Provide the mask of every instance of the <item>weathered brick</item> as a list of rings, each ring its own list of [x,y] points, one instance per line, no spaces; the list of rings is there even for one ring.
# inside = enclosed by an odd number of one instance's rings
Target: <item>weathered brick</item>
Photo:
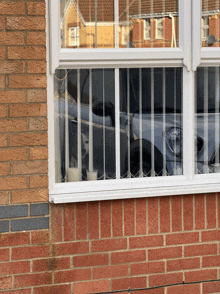
[[[134,199],[127,199],[125,200],[124,201],[124,235],[128,235],[129,236],[134,235]]]
[[[153,262],[141,263],[131,264],[131,275],[142,275],[156,273],[161,273],[165,271],[165,265],[164,261],[160,261],[158,262]]]
[[[34,288],[34,294],[54,294],[67,293],[71,293],[71,285],[69,284],[64,284],[62,285],[52,286],[48,286],[38,287]]]
[[[123,231],[122,226],[123,222],[122,217],[122,205],[123,201],[121,200],[115,200],[113,201],[112,202],[112,229],[113,235],[114,237],[123,236]]]
[[[149,276],[149,286],[151,287],[160,285],[164,285],[180,283],[183,281],[183,273],[174,273],[170,274],[171,273],[167,274],[162,274]]]
[[[42,285],[51,284],[52,282],[52,274],[50,273],[35,273],[35,274],[17,275],[14,278],[14,283],[15,287],[24,287],[31,286]]]
[[[63,220],[63,207],[62,205],[56,206],[58,205],[51,205],[51,238],[52,242],[56,242],[63,241],[63,224],[62,226]],[[55,251],[54,254],[55,256]]]
[[[1,292],[1,294],[31,294],[31,289],[30,288],[26,289],[28,288],[24,289],[14,290],[9,290]]]
[[[0,30],[4,30],[5,28],[5,24],[6,24],[5,20],[5,16],[0,16]]]
[[[149,234],[154,233],[158,233],[158,199],[156,196],[155,198],[151,197],[153,198],[148,198],[148,231]]]
[[[7,192],[0,192],[0,205],[9,204],[9,193]],[[4,175],[4,173],[5,172],[6,175],[8,171],[7,172],[5,171],[3,171],[3,173],[1,173],[2,169],[5,169],[4,165],[8,166],[6,165],[8,164],[0,164],[0,175]]]
[[[206,212],[207,224],[207,228],[216,228],[216,197],[216,193],[208,193],[206,197]]]
[[[34,244],[42,244],[49,243],[50,238],[49,235],[49,230],[45,230],[41,231],[32,231],[31,234],[31,243]]]
[[[6,85],[5,80],[5,76],[0,76],[0,88],[3,89],[4,89]]]
[[[26,95],[25,91],[19,90],[21,91],[0,91],[0,103],[8,103],[6,104],[15,103],[24,103],[26,100]]]
[[[0,263],[0,275],[8,275],[12,274],[25,273],[30,272],[30,262],[28,261],[21,261],[17,262],[14,262]]]
[[[182,231],[182,197],[180,196],[174,196],[171,198],[172,202],[172,231],[174,232],[178,231]]]
[[[35,46],[14,46],[12,47],[8,47],[8,58],[11,59],[45,59],[46,55],[45,56],[46,50],[45,52],[45,47]]]
[[[26,245],[30,243],[30,237],[29,232],[23,232],[21,233],[16,233],[2,234],[0,237],[0,247],[15,246],[22,245]]]
[[[29,120],[29,130],[32,131],[36,130],[39,131],[43,130],[47,130],[47,118],[36,117],[38,118],[31,117]]]
[[[144,250],[134,250],[132,251],[114,252],[111,255],[111,263],[113,264],[122,263],[135,262],[142,261],[146,261],[146,251]]]
[[[7,17],[7,28],[11,30],[33,30],[37,31],[41,30],[45,30],[46,25],[45,24],[45,17],[30,17],[32,16],[25,17],[21,16],[23,17]]]
[[[12,88],[46,88],[47,84],[46,76],[44,75],[33,75],[15,76],[11,75],[10,77],[9,75],[9,87]]]
[[[83,267],[103,265],[108,265],[108,254],[94,254],[90,255],[74,256],[73,257],[73,266],[76,267]]]
[[[74,227],[75,219],[75,205],[73,204],[68,204],[64,205],[64,215],[63,213],[64,219],[64,240],[67,241],[71,241],[75,240],[75,225]]]
[[[130,288],[130,289],[141,288],[146,287],[146,277],[128,277],[130,278],[125,278],[113,279],[112,282],[112,290],[114,291],[118,290],[122,290]]]
[[[25,68],[25,63],[22,61],[0,61],[0,70],[2,74],[20,73],[23,73]]]
[[[201,245],[193,245],[185,246],[184,251],[184,256],[193,256],[206,255],[217,254],[217,244],[203,244]]]
[[[209,231],[202,231],[202,242],[203,242],[211,241],[220,240],[220,231],[218,230],[213,230]]]
[[[27,158],[27,149],[25,148],[4,148],[0,149],[0,161],[11,161],[26,160]]]
[[[0,277],[0,288],[1,290],[8,289],[12,287],[12,278],[11,276],[8,276],[4,277]]]
[[[7,105],[0,105],[0,118],[7,117]]]
[[[115,266],[99,267],[93,268],[93,279],[97,279],[112,278],[117,277],[128,276],[128,265],[119,265]]]
[[[24,43],[24,33],[22,32],[9,32],[1,31],[0,33],[1,45],[23,45]]]
[[[167,294],[177,294],[175,293],[182,294],[198,294],[202,293],[200,291],[200,285],[198,284],[191,284],[189,285],[184,285],[172,286],[167,288]]]
[[[8,175],[8,163],[0,163],[0,176],[3,176]],[[4,191],[2,194],[0,193],[0,203],[2,204],[5,204],[3,203],[1,203],[1,201],[3,201],[3,197],[5,200]],[[8,200],[8,195],[7,198]],[[7,193],[6,191],[5,193]]]
[[[220,291],[220,282],[218,281],[215,282],[205,283],[201,286],[203,287],[203,292],[201,293],[205,294],[216,293]]]
[[[193,228],[193,196],[191,195],[184,195],[183,198],[183,202],[184,224],[184,230],[192,230]]]
[[[167,197],[160,197],[160,232],[170,232],[170,197],[166,196]]]
[[[48,157],[48,148],[46,147],[34,147],[30,148],[30,160],[38,160],[47,159]]]
[[[43,257],[48,257],[50,253],[50,246],[48,245],[40,245],[36,246],[20,247],[16,247],[12,248],[12,260],[16,260],[29,259]]]
[[[217,279],[217,269],[206,269],[208,270],[203,270],[193,271],[185,272],[185,282],[190,282],[201,281]]]
[[[27,177],[7,177],[3,178],[0,178],[0,184],[1,190],[8,190],[23,189],[27,188]]]
[[[5,134],[0,134],[0,147],[6,147],[8,143],[7,144],[8,138],[9,137]]]
[[[10,135],[10,145],[13,146],[24,146],[43,145],[47,145],[47,133],[23,133],[21,134],[14,134]]]
[[[0,59],[5,59],[6,52],[5,47],[0,47]]]
[[[202,266],[205,267],[219,267],[220,265],[220,256],[205,256],[203,257],[202,258]]]
[[[11,163],[11,174],[13,175],[32,174],[47,173],[48,169],[48,162],[46,161],[26,161],[22,162],[16,163]]]
[[[31,190],[16,191],[12,191],[11,196],[11,203],[23,203],[40,202],[44,202],[48,201],[48,189],[29,189]]]
[[[184,233],[170,234],[166,235],[166,245],[172,245],[185,244],[190,243],[188,244],[195,243],[199,242],[199,233],[197,232],[193,233]]]
[[[103,280],[99,281],[92,281],[88,282],[74,283],[73,289],[73,293],[76,294],[85,294],[90,293],[110,291],[110,281],[108,280]]]
[[[56,283],[65,283],[69,282],[87,280],[91,280],[91,269],[78,269],[76,270],[68,270],[55,272],[54,277],[55,284]]]
[[[70,242],[72,243],[67,243],[53,244],[53,254],[54,256],[65,255],[70,255],[88,253],[89,251],[89,243],[87,242]],[[102,255],[98,254],[93,256],[95,260],[97,258]],[[88,261],[91,256],[91,259],[93,255],[85,255],[85,260],[88,256]],[[79,259],[82,259],[83,257],[84,256],[79,256]],[[76,264],[78,264],[77,261],[76,259]],[[104,255],[107,256],[107,255],[108,254]]]
[[[33,260],[33,272],[42,272],[46,271],[57,270],[70,269],[70,257],[64,257],[60,258],[49,258],[45,259]]]
[[[198,194],[196,195],[195,196],[195,229],[204,229],[205,223],[205,211],[204,194]]]
[[[167,262],[167,271],[177,271],[191,269],[195,269],[200,267],[200,259],[198,258],[183,258],[185,259],[181,259],[169,260]]]
[[[137,198],[136,201],[136,235],[141,234],[146,234],[146,199],[144,198]]]
[[[9,110],[10,108],[10,117],[22,117],[39,116],[46,116],[47,114],[47,108],[46,104],[22,104],[20,105],[10,105]]]
[[[28,13],[30,15],[45,15],[45,4],[43,1],[42,3],[30,2],[31,3],[27,3]]]
[[[28,61],[28,66],[27,73],[46,73],[46,61]]]
[[[27,45],[45,45],[46,43],[46,33],[42,31],[37,31],[39,32],[27,32]]]
[[[47,102],[47,95],[46,90],[43,90],[35,89],[33,90],[28,90],[28,102],[37,103],[43,102]]]
[[[44,188],[48,187],[48,177],[47,175],[43,175],[41,176],[30,176],[30,188],[42,188],[46,187]]]
[[[9,249],[0,249],[0,261],[8,261],[9,259]]]
[[[78,240],[82,240],[87,238],[87,207],[86,203],[76,203],[76,239]]]
[[[111,236],[111,202],[109,201],[101,201],[100,204],[100,216],[101,234],[101,238],[110,238]]]
[[[109,251],[119,250],[126,249],[127,247],[127,239],[125,238],[120,238],[115,239],[108,239],[102,240],[92,241],[92,252],[96,252]]]
[[[157,260],[162,259],[175,258],[182,257],[182,248],[180,247],[165,247],[167,248],[150,249],[148,251],[148,259],[151,260]]]
[[[6,1],[5,1],[1,1],[0,4],[0,14],[12,15],[15,14],[25,14],[25,3],[23,2]]]
[[[161,235],[159,236],[149,236],[137,237],[133,237],[129,238],[129,248],[133,249],[136,248],[154,247],[161,246],[163,245],[163,236]]]
[[[89,202],[88,205],[88,229],[89,239],[98,239],[99,237],[99,202],[95,201],[97,202]],[[73,213],[67,216],[66,214],[66,224],[69,228],[68,223],[68,218],[72,219],[72,215],[74,215],[74,211],[73,210],[69,210]],[[66,232],[68,235],[67,229]],[[67,211],[68,213],[68,210]]]
[[[27,129],[27,120],[25,119],[3,119],[1,120],[0,121],[0,128],[1,132],[19,132],[26,131]]]

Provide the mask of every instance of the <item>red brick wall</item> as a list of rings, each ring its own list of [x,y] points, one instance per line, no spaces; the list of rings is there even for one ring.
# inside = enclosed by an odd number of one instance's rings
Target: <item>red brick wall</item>
[[[102,291],[112,291],[122,289],[148,287],[167,284],[219,279],[220,275],[219,265],[220,219],[220,203],[218,194],[196,195],[127,200],[94,202],[50,206],[50,229],[12,232],[10,224],[8,231],[0,234],[0,293],[9,294],[79,294]],[[30,211],[32,203],[48,202],[47,165],[47,122],[46,99],[45,14],[45,3],[40,1],[0,1],[0,206],[27,205],[29,210],[28,216],[20,219],[32,218]],[[162,288],[148,291],[137,291],[132,293],[163,294],[198,294],[215,293],[220,291],[220,281]]]

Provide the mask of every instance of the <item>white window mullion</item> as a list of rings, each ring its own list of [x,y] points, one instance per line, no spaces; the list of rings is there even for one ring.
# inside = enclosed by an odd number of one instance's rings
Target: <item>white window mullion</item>
[[[115,48],[119,48],[119,0],[114,0],[114,14],[115,20],[114,18],[115,24]]]
[[[140,165],[139,163],[140,168],[139,173],[139,177],[143,177],[143,149],[142,132],[142,70],[140,67],[139,72],[139,129],[140,147]]]
[[[115,69],[115,146],[116,144],[115,148],[116,156],[115,155],[116,161],[116,179],[120,179],[120,100],[119,102],[120,95],[119,86],[120,88],[119,81],[119,69]]]
[[[219,162],[220,164],[219,157],[219,146],[220,142],[219,133],[219,126],[220,120],[219,122],[220,117],[219,112],[219,75],[219,68],[218,66],[215,70],[215,107],[215,153],[216,151],[215,159],[216,169],[214,170],[215,172],[220,170],[219,167]]]
[[[155,177],[155,162],[154,145],[154,68],[151,68],[151,176]]]
[[[165,68],[163,68],[162,79],[162,93],[163,93],[162,97],[163,103],[163,134],[167,133],[166,132],[166,81]],[[166,168],[166,138],[167,137],[163,136],[163,176],[165,176],[167,175]]]
[[[66,77],[64,81],[65,85],[65,181],[67,181],[67,178],[69,166],[69,124],[68,107],[68,86],[67,88],[68,82],[68,75],[66,75]]]
[[[128,117],[127,126],[127,135],[128,139],[127,143],[128,149],[128,167],[127,178],[131,178],[131,172],[130,155],[130,154],[131,134],[131,122],[130,105],[130,71],[131,70],[127,69],[127,119]]]
[[[80,71],[78,68],[77,73],[77,144],[77,152],[78,168],[81,175],[82,169],[82,159],[81,142],[81,100],[80,81]]]
[[[92,71],[90,68],[89,73],[89,171],[92,172],[93,170],[93,122],[92,105]]]
[[[207,67],[205,68],[204,69],[204,115],[203,113],[204,127],[204,164],[203,173],[209,173],[208,160],[208,148],[209,144],[208,137],[208,67]]]

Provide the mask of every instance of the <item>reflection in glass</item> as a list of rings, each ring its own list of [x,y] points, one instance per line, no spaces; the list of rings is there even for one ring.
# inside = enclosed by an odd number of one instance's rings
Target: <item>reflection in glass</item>
[[[203,68],[197,68],[196,81],[197,88],[196,103],[196,110],[195,121],[196,125],[195,140],[196,140],[195,145],[195,156],[196,160],[195,164],[196,168],[195,172],[199,174],[204,174],[211,173],[220,172],[220,163],[219,159],[220,143],[220,137],[219,130],[220,116],[219,114],[220,108],[219,98],[220,100],[219,91],[219,84],[220,80],[219,71],[219,67],[207,67]]]
[[[158,47],[178,47],[178,0],[162,0],[160,1],[154,0],[67,0],[60,0],[61,14],[60,22],[61,36],[61,48],[141,48]]]
[[[220,31],[219,29],[220,23],[219,19],[220,15],[220,1],[218,0],[202,0],[202,5],[201,26],[201,37],[202,47],[219,47],[219,43]]]

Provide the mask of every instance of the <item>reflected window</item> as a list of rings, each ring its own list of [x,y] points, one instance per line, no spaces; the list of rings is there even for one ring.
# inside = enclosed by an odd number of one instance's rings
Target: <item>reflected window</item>
[[[127,44],[129,41],[129,27],[127,26],[122,26],[121,35],[122,36],[121,41],[122,39],[121,44],[123,45],[127,45]]]
[[[70,27],[69,30],[69,46],[79,46],[80,44],[79,28],[80,27]]]
[[[163,18],[157,18],[156,21],[156,39],[163,39]]]
[[[150,23],[150,19],[146,19],[145,21],[144,19],[144,40],[146,40],[150,39],[150,34],[151,28]]]
[[[209,35],[209,18],[208,16],[204,16],[203,18],[202,16],[202,40],[206,41],[206,40]]]

